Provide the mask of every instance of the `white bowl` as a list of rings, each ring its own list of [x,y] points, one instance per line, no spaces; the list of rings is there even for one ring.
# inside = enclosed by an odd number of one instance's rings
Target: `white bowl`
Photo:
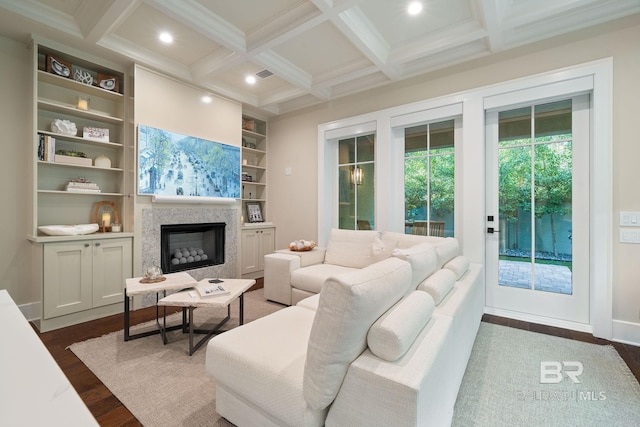
[[[61,225],[38,226],[38,230],[48,235],[56,235],[60,236],[75,235],[79,235],[90,234],[95,232],[99,230],[99,225],[94,223],[94,224]]]

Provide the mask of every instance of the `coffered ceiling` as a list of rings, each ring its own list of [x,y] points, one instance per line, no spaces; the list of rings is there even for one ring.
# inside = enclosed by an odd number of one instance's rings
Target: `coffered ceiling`
[[[411,17],[407,12],[408,0],[0,0],[0,34],[25,41],[33,33],[124,62],[133,62],[141,64],[270,114],[279,114],[408,78],[463,62],[640,12],[640,0],[421,0],[422,12]],[[163,44],[157,39],[161,31],[171,32],[175,40],[170,44]],[[254,85],[245,83],[246,75],[257,75]]]

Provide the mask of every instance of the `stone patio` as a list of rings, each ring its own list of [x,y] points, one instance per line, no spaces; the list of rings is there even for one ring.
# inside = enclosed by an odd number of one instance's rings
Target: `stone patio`
[[[543,264],[535,264],[535,290],[545,291],[570,295],[572,292],[572,275],[571,271],[568,267],[555,265]],[[527,262],[499,260],[499,284],[505,286],[530,289],[532,276],[531,271],[531,263]]]

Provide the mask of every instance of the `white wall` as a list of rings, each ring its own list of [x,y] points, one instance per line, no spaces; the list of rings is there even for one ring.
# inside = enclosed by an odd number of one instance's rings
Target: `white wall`
[[[277,247],[285,247],[289,241],[302,238],[317,239],[317,158],[317,133],[319,124],[399,105],[433,98],[609,57],[614,60],[614,100],[613,199],[613,217],[617,219],[618,211],[640,211],[640,199],[636,184],[640,179],[640,169],[637,165],[640,152],[637,128],[638,101],[640,97],[640,43],[640,17],[634,16],[548,41],[454,67],[364,93],[340,99],[298,112],[282,115],[271,120],[269,124],[269,190],[270,219],[278,225]],[[614,325],[614,336],[640,343],[640,262],[640,245],[620,244],[616,239],[613,244],[613,318],[619,320]],[[287,165],[294,168],[294,176],[284,176],[284,169]],[[465,143],[476,143],[482,140],[482,134],[475,138],[466,138]],[[618,236],[618,228],[615,223],[611,234]],[[483,205],[474,208],[483,210]]]

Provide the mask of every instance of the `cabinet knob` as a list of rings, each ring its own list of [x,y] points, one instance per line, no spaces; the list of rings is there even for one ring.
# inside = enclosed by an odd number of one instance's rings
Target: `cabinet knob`
[[[85,243],[84,246],[84,247],[88,247],[91,245],[89,243]]]
[[[101,245],[101,243],[100,242],[96,242],[95,245],[97,247]]]

